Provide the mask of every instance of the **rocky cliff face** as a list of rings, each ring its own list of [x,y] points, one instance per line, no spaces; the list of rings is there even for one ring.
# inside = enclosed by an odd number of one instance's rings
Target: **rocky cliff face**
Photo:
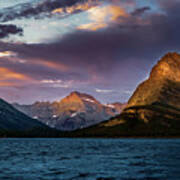
[[[154,66],[152,70],[148,79],[144,82],[138,86],[138,87],[130,99],[126,108],[123,112],[124,117],[129,117],[134,116],[138,119],[146,123],[154,122],[158,122],[158,118],[161,119],[161,123],[165,125],[163,126],[170,127],[172,122],[176,119],[179,120],[180,108],[180,55],[176,53],[168,53]]]
[[[168,53],[154,66],[150,74],[150,77],[144,82],[138,86],[138,87],[130,99],[127,106],[128,107],[140,105],[147,105],[151,104],[155,102],[159,102],[177,107],[180,107],[180,91],[179,87],[180,79],[180,55],[176,53]]]
[[[176,53],[168,53],[154,66],[151,72],[149,77],[146,81],[139,85],[134,93],[128,102],[128,103],[121,115],[121,119],[134,123],[135,125],[141,123],[146,127],[158,130],[162,132],[167,131],[167,132],[171,130],[177,133],[179,131],[180,133],[180,73],[180,55]]]
[[[72,93],[60,101],[51,103],[47,102],[36,102],[35,104],[31,105],[22,105],[14,104],[15,107],[21,111],[34,118],[37,119],[51,127],[54,127],[61,130],[73,130],[90,126],[109,119],[110,118],[121,112],[123,107],[123,104],[118,103],[114,104],[103,105],[93,97],[87,94],[76,92],[72,92]]]
[[[168,53],[160,60],[158,62],[153,68],[148,79],[139,85],[125,107],[121,114],[113,118],[106,122],[101,123],[97,126],[77,132],[76,136],[84,134],[87,136],[108,136],[112,137],[125,136],[180,136],[180,55],[176,53]]]

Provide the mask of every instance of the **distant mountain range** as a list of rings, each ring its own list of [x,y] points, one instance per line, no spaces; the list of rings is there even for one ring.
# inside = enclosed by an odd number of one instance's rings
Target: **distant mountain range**
[[[71,94],[60,101],[51,103],[47,102],[37,102],[31,105],[25,105],[13,104],[13,106],[1,99],[0,100],[0,136],[19,136],[38,137],[42,136],[71,137],[146,137],[161,137],[180,136],[180,55],[176,53],[168,53],[153,67],[148,79],[139,85],[126,105],[119,103],[104,105],[91,96],[83,93],[73,92]],[[56,128],[64,131],[58,131],[51,128]],[[111,119],[107,121],[108,117]]]
[[[43,136],[51,136],[52,133],[53,135],[56,131],[48,127],[42,123],[36,120],[29,117],[23,113],[17,110],[11,105],[4,101],[5,100],[0,99],[0,137],[13,136],[11,137],[20,136],[26,136],[30,137],[34,136],[38,137]]]
[[[169,136],[180,136],[180,55],[176,53],[168,53],[154,66],[152,70],[148,79],[139,85],[132,96],[129,100],[125,108],[120,115],[110,119],[110,120],[88,128],[71,133],[72,136],[105,137],[111,137],[146,136],[156,136],[160,137]]]
[[[102,104],[93,97],[87,94],[78,92],[72,92],[72,93],[60,101],[58,103],[57,101],[52,103],[48,102],[37,102],[31,105],[25,105],[13,104],[14,107],[20,111],[35,119],[37,119],[49,126],[61,130],[71,131],[77,129],[81,129],[101,122],[107,120],[112,117],[118,114],[123,110],[124,104],[118,103],[104,105]]]

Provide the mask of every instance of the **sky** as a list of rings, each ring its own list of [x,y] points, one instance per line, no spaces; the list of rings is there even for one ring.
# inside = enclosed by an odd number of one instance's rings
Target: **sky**
[[[147,78],[153,65],[167,52],[179,52],[180,48],[180,16],[179,12],[180,0],[76,0],[0,0],[0,97],[10,102],[17,102],[23,104],[28,104],[38,101],[57,101],[74,91],[84,92],[92,95],[103,103],[120,102],[126,102],[136,88],[138,84]]]

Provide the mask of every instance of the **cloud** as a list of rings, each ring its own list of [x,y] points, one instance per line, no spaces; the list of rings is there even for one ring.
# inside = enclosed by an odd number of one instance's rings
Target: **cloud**
[[[15,26],[17,25],[7,24],[6,25],[4,24],[5,25],[0,24],[0,39],[8,37],[10,35],[14,35],[19,34],[17,35],[22,35],[23,31],[23,29],[19,27]]]
[[[45,79],[41,80],[41,83],[49,86],[55,88],[70,88],[72,86],[73,82],[72,80],[70,81],[64,81],[60,79],[52,80],[54,79]]]
[[[11,51],[3,51],[5,52],[0,52],[0,58],[5,57],[12,57],[16,56],[16,53],[15,53]]]
[[[145,17],[138,17],[131,15],[131,11],[123,21],[119,21],[119,15],[116,17],[116,10],[114,14],[108,18],[116,20],[113,26],[109,26],[102,31],[90,31],[78,30],[72,33],[64,35],[63,37],[58,37],[52,42],[45,44],[16,44],[0,45],[0,48],[4,51],[12,51],[18,54],[18,58],[21,59],[26,60],[26,63],[19,65],[4,64],[7,68],[11,68],[12,70],[20,72],[32,77],[40,80],[44,79],[48,79],[53,76],[58,79],[69,80],[73,80],[95,86],[99,83],[105,85],[110,85],[117,86],[126,84],[128,81],[136,85],[135,77],[133,77],[133,72],[130,66],[140,65],[139,69],[143,68],[147,68],[152,64],[152,60],[154,60],[165,52],[179,47],[178,33],[174,28],[174,18],[169,14],[149,12]],[[97,16],[97,19],[104,20],[104,13],[98,11],[101,15]],[[177,20],[176,27],[180,26],[180,24]],[[125,72],[123,67],[128,67]],[[137,78],[142,77],[141,73]],[[170,32],[171,36],[167,36]],[[123,80],[127,78],[127,81]]]
[[[40,82],[47,84],[61,83],[62,83],[62,80],[57,80],[47,79],[49,80],[46,79],[44,80],[43,80]]]
[[[58,70],[62,72],[67,72],[70,68],[67,66],[59,62],[58,64],[58,62],[56,63],[51,62],[50,60],[48,61],[36,59],[29,61],[26,63],[33,65],[38,65],[46,67],[54,70],[54,69]]]
[[[112,93],[113,91],[114,90],[101,89],[95,89],[96,92],[101,93]]]
[[[77,27],[77,29],[82,30],[86,30],[95,31],[101,29],[103,29],[107,27],[107,24],[102,22],[100,22],[96,23],[98,22],[95,23],[83,24]]]
[[[108,4],[110,5],[101,6],[92,8],[91,9],[87,11],[89,15],[89,19],[93,22],[88,24],[83,24],[78,27],[78,29],[86,30],[90,30],[95,31],[99,29],[105,28],[106,27],[110,24],[112,23],[116,23],[117,20],[119,22],[121,17],[125,18],[126,17],[128,16],[124,9],[123,9],[119,6],[112,5]]]
[[[27,76],[23,74],[16,72],[13,71],[7,68],[1,67],[0,68],[0,86],[2,87],[6,86],[4,87],[11,86],[9,87],[17,86],[18,84],[23,82],[24,81],[30,81],[30,79],[32,79]]]
[[[33,17],[37,19],[40,18],[51,17],[51,15],[59,13],[62,13],[67,15],[75,13],[80,13],[78,12],[84,11],[94,6],[98,3],[98,0],[83,0],[85,1],[79,0],[56,0],[48,1],[50,0],[46,0],[41,2],[22,3],[12,7],[4,8],[2,12],[0,14],[0,22],[6,22],[11,21],[17,19],[25,18],[29,18]]]
[[[99,3],[99,1],[91,0],[87,0],[83,2],[78,1],[80,2],[77,1],[77,3],[72,5],[72,6],[67,7],[69,6],[67,6],[55,9],[52,12],[52,14],[71,14],[80,12],[88,10],[92,8],[93,7],[97,6]]]
[[[140,16],[145,13],[145,12],[150,10],[151,8],[149,6],[145,6],[145,7],[135,9],[131,14],[134,16]]]
[[[39,93],[46,88],[48,88],[48,96],[50,93],[59,94],[58,88],[51,88],[54,84],[47,84],[42,86],[41,80],[61,80],[66,83],[74,80],[70,86],[71,89],[76,88],[87,90],[91,89],[95,93],[96,86],[101,92],[104,90],[122,90],[123,96],[129,97],[129,92],[125,93],[123,89],[128,89],[128,91],[134,90],[138,83],[144,79],[154,63],[163,55],[168,51],[180,51],[179,43],[180,43],[179,31],[180,27],[179,10],[178,8],[179,2],[167,4],[161,2],[159,11],[153,11],[142,10],[139,15],[140,10],[125,11],[129,15],[122,20],[116,17],[116,21],[112,22],[105,28],[100,31],[88,31],[83,29],[67,34],[62,37],[57,37],[53,40],[45,44],[41,43],[37,44],[13,43],[15,44],[0,42],[0,49],[2,53],[8,51],[13,52],[18,55],[9,59],[21,59],[26,61],[26,63],[11,63],[8,61],[0,61],[1,66],[13,72],[19,73],[31,78],[31,79],[36,80],[32,88],[39,87]],[[96,18],[104,21],[105,16],[100,14]],[[120,98],[114,93],[108,93],[105,95],[113,95],[116,99]],[[56,81],[55,86],[63,86],[62,83],[57,83]],[[24,82],[20,85],[27,87]],[[97,91],[98,96],[103,95],[103,93],[98,93]],[[67,88],[62,92],[66,92]],[[5,60],[7,57],[3,57]],[[31,85],[32,81],[29,82]],[[107,17],[110,18],[114,16]]]

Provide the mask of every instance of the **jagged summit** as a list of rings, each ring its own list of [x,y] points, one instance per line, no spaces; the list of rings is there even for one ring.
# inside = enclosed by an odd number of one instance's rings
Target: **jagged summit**
[[[60,101],[56,101],[52,103],[42,102],[35,103],[31,105],[20,105],[14,104],[15,107],[23,112],[36,119],[38,119],[49,126],[57,128],[61,130],[72,130],[85,127],[96,124],[102,121],[107,120],[111,117],[112,117],[121,112],[123,104],[105,105],[102,104],[92,96],[88,94],[75,91],[73,91],[67,96],[61,100]]]
[[[73,105],[77,104],[78,105],[82,105],[82,101],[80,97],[80,94],[77,92],[73,92],[71,93],[67,96],[58,102],[58,104],[62,104],[60,105],[66,104],[68,104],[71,105],[69,104]]]
[[[71,97],[76,96],[80,97],[82,93],[81,93],[77,91],[74,91],[70,93],[67,97]]]
[[[69,113],[70,112],[87,112],[94,109],[94,111],[99,112],[103,111],[103,107],[99,101],[98,101],[93,97],[87,94],[83,93],[81,93],[76,91],[71,93],[66,97],[64,98],[59,102],[57,103],[53,103],[54,106],[57,106],[57,113],[59,114],[64,113],[68,111],[68,115]]]
[[[164,56],[163,56],[153,68],[150,74],[150,75],[149,79],[158,80],[163,79],[167,79],[175,81],[180,81],[180,54],[176,53],[168,53]]]
[[[128,107],[136,105],[142,105],[151,104],[155,102],[161,102],[167,104],[173,105],[177,106],[177,101],[175,100],[177,97],[180,98],[179,93],[180,89],[179,85],[180,79],[180,55],[177,53],[168,53],[153,67],[151,72],[149,78],[138,86],[136,90],[128,102],[127,108]],[[180,107],[180,103],[178,106]],[[176,98],[174,97],[177,96]]]
[[[94,100],[96,100],[94,97],[88,94],[79,92],[78,91],[74,91],[70,93],[67,97],[69,98],[76,97],[74,96],[81,98],[88,98]]]
[[[74,95],[81,96],[83,94],[85,94],[78,91],[73,91],[68,95],[70,96]]]
[[[176,53],[168,53],[158,61],[156,65],[153,67],[149,77],[146,81],[139,85],[134,93],[128,102],[128,104],[123,112],[121,117],[123,117],[126,119],[133,119],[137,120],[141,122],[147,123],[153,127],[156,128],[155,126],[162,128],[169,128],[176,129],[180,123],[180,54]]]

